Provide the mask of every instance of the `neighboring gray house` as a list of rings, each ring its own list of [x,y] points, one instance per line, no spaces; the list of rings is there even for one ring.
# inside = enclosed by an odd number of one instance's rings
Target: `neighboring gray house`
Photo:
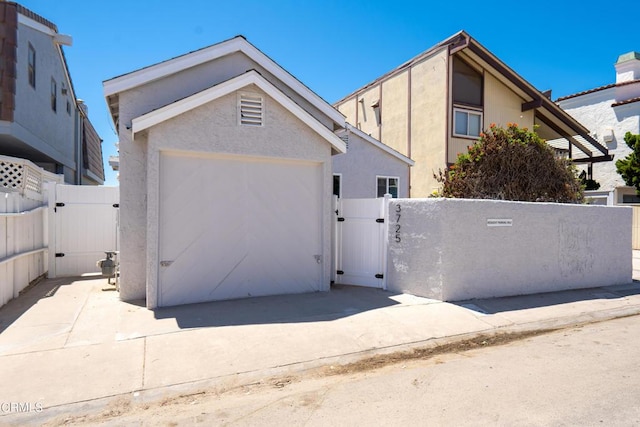
[[[619,57],[615,65],[616,75],[615,83],[559,98],[556,102],[559,106],[593,132],[593,137],[606,146],[610,153],[614,155],[616,160],[626,157],[631,151],[624,141],[624,133],[640,134],[640,52],[630,52]],[[599,182],[601,186],[598,192],[589,195],[595,197],[597,203],[608,204],[639,203],[640,199],[635,193],[635,188],[627,187],[621,177],[617,172],[615,162],[596,163],[587,167],[593,171],[593,179]]]
[[[148,308],[206,301],[275,294],[329,291],[331,277],[332,173],[332,155],[346,152],[346,146],[336,133],[345,129],[345,117],[243,38],[238,37],[105,81],[104,91],[119,137],[121,268],[121,298],[125,300],[145,298]]]
[[[412,160],[378,141],[378,140],[347,123],[347,129],[339,135],[347,144],[347,153],[333,156],[334,194],[346,198],[371,198],[382,197],[385,193],[389,193],[394,197],[409,198],[410,174],[410,167],[415,164]]]
[[[89,120],[86,107],[82,101],[76,99],[62,46],[71,44],[71,37],[59,34],[55,24],[14,2],[0,2],[0,103],[0,154],[27,159],[50,172],[64,175],[65,182],[71,184],[102,184],[104,180],[101,140]]]

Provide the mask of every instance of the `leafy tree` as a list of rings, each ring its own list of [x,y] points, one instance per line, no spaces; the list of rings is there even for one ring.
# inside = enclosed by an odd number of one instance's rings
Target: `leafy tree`
[[[624,137],[624,141],[633,151],[625,158],[616,161],[616,170],[622,177],[626,185],[635,187],[637,195],[640,195],[640,135],[635,135],[627,132]]]
[[[506,128],[497,127],[492,123],[490,129],[481,134],[478,142],[468,148],[468,153],[459,155],[456,162],[446,171],[441,171],[434,177],[443,185],[439,196],[455,198],[490,199],[542,202],[579,203],[584,201],[583,187],[576,175],[576,170],[570,160],[557,157],[553,149],[546,144],[537,134],[512,123],[508,123]]]

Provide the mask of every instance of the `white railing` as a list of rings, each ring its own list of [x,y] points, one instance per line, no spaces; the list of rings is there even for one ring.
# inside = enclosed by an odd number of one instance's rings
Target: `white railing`
[[[63,183],[63,176],[54,174],[43,169],[28,160],[24,159],[0,155],[0,192],[16,192],[27,198],[35,200],[44,201],[45,182],[50,182]]]
[[[47,182],[63,183],[63,176],[48,172],[28,160],[0,155],[0,306],[18,296],[20,292],[32,283],[45,275],[48,268],[47,258],[48,235],[48,212],[47,208],[48,194]]]
[[[22,205],[33,205],[34,200],[14,200],[12,203],[10,199],[25,199],[20,194],[6,194],[1,201],[10,201],[9,203],[0,203],[0,307],[19,295],[21,291],[46,273],[48,264],[47,263],[48,226],[47,221],[48,210],[46,206],[41,206],[28,210],[15,210],[14,207]]]

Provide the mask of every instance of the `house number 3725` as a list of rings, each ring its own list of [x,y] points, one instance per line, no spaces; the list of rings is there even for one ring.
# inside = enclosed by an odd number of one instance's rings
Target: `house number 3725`
[[[396,224],[395,225],[395,239],[396,243],[397,243],[401,242],[401,238],[400,234],[401,226],[400,222],[401,216],[401,211],[402,209],[400,204],[396,204],[395,209]]]

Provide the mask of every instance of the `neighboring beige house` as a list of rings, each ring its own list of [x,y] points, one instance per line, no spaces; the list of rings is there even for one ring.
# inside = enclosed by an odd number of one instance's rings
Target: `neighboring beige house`
[[[125,300],[145,298],[148,308],[206,301],[276,294],[328,291],[330,286],[332,250],[332,155],[346,152],[346,145],[337,134],[346,128],[345,117],[241,36],[105,81],[104,92],[119,137],[121,298]]]
[[[461,31],[345,97],[334,104],[354,126],[415,161],[410,177],[410,197],[427,197],[440,187],[433,174],[455,161],[458,154],[464,152],[491,123],[503,126],[510,122],[532,129],[537,125],[540,136],[553,142],[553,146],[579,163],[594,163],[612,160],[606,147],[590,136],[588,130],[466,33]]]
[[[559,98],[555,101],[559,106],[586,126],[593,132],[592,136],[609,149],[616,159],[623,159],[633,151],[624,143],[624,135],[628,132],[635,134],[640,134],[640,52],[630,52],[620,56],[615,64],[616,78],[615,83],[599,87]],[[599,203],[605,204],[640,203],[640,199],[636,194],[635,188],[626,186],[623,180],[616,170],[615,162],[596,163],[592,166],[593,178],[601,185],[599,190],[590,194]]]
[[[71,37],[59,33],[55,24],[14,2],[0,2],[0,94],[0,154],[29,160],[49,172],[64,175],[65,183],[97,185],[105,182],[100,138],[89,120],[86,105],[76,97],[63,50],[63,45],[70,46],[72,42]]]

